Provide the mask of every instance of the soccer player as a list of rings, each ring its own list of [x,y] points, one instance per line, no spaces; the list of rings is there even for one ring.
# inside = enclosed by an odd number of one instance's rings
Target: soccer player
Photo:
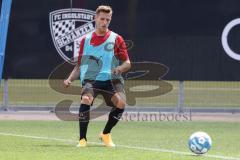
[[[129,59],[127,49],[123,39],[121,36],[108,29],[109,25],[111,21],[113,11],[111,7],[102,5],[96,9],[95,24],[95,30],[91,33],[87,34],[80,42],[80,48],[78,60],[78,64],[74,68],[69,76],[64,82],[65,87],[69,87],[73,81],[79,77],[83,87],[82,92],[81,99],[81,103],[79,111],[79,120],[80,138],[79,142],[78,147],[83,147],[87,146],[87,139],[86,135],[89,122],[90,112],[90,107],[93,103],[94,99],[98,94],[102,94],[107,105],[113,107],[109,115],[108,120],[104,129],[100,135],[100,137],[105,146],[110,147],[114,147],[115,145],[112,140],[110,133],[113,127],[117,124],[121,117],[125,107],[126,103],[126,98],[124,90],[123,81],[121,74],[128,71],[131,67],[131,63]]]

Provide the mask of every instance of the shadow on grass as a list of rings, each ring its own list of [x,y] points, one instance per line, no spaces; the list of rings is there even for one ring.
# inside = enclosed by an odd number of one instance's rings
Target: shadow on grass
[[[201,158],[199,157],[205,158],[204,155],[200,154],[188,154],[190,155],[186,155],[184,156],[196,158]]]
[[[103,148],[106,146],[99,144],[90,144],[86,147],[81,147],[83,148],[79,147],[75,147],[77,146],[74,144],[45,144],[41,145],[35,145],[37,146],[47,148],[55,147],[64,148],[80,148],[78,149],[87,148]]]

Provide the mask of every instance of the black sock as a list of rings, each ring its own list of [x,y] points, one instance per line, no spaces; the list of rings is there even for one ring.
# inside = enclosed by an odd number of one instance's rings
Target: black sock
[[[79,110],[79,123],[80,141],[83,138],[87,139],[86,138],[87,130],[89,122],[90,116],[90,105],[82,104],[81,103]]]
[[[114,108],[113,108],[109,115],[108,121],[104,129],[103,134],[107,134],[111,132],[112,128],[115,126],[122,116],[122,114],[124,111],[124,109]]]

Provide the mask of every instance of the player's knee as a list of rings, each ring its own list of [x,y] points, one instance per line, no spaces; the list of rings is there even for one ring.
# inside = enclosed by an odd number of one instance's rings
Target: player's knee
[[[115,105],[116,107],[120,109],[124,109],[126,105],[126,102],[123,100],[119,99]]]
[[[83,104],[91,105],[93,100],[93,97],[92,97],[88,95],[83,95],[81,101],[82,105]]]
[[[124,109],[126,105],[126,102],[124,97],[118,94],[116,94],[111,98],[113,99],[111,99],[115,107],[116,107],[120,109]]]

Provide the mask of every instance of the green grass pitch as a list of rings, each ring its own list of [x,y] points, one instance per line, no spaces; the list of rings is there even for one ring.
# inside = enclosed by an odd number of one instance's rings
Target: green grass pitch
[[[163,122],[121,122],[113,129],[112,133],[113,139],[117,146],[116,148],[109,148],[103,147],[98,139],[98,135],[106,123],[102,121],[94,121],[90,122],[88,133],[88,141],[91,142],[87,148],[79,148],[75,147],[78,141],[78,122],[50,121],[0,121],[0,160],[25,160],[29,159],[40,160],[46,159],[57,160],[84,160],[101,159],[108,160],[112,159],[117,160],[144,160],[148,159],[181,160],[210,160],[221,159],[228,160],[232,159],[235,160],[240,159],[240,133],[240,125],[236,122]],[[207,132],[212,137],[213,143],[212,149],[204,156],[196,156],[190,153],[187,146],[188,137],[194,132],[199,130]]]

